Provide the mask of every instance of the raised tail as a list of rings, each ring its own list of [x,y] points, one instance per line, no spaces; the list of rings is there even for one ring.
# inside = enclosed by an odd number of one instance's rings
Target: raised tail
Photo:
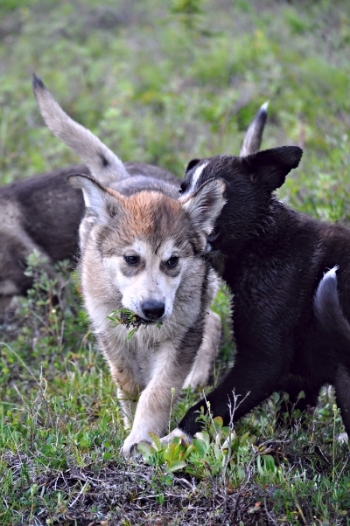
[[[332,338],[332,346],[334,343],[334,348],[338,354],[341,361],[346,367],[350,367],[350,325],[343,312],[339,301],[339,297],[337,287],[337,277],[336,272],[339,267],[334,267],[326,272],[319,284],[314,297],[314,310],[322,331]]]
[[[40,78],[34,74],[33,77],[33,91],[42,116],[49,129],[75,152],[77,153],[90,170],[93,176],[97,179],[100,184],[108,186],[113,181],[118,181],[128,177],[128,173],[122,161],[105,145],[92,133],[69,117],[62,109],[48,90]]]
[[[254,117],[248,128],[244,137],[242,146],[240,152],[240,156],[246,156],[258,152],[260,149],[263,133],[265,126],[267,118],[268,112],[268,102],[265,102],[260,108]]]

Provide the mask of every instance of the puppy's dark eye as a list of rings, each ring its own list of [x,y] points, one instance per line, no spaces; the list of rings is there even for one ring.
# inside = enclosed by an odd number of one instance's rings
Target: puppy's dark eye
[[[177,265],[179,261],[179,257],[175,256],[173,256],[166,261],[166,266],[169,268],[175,268]]]
[[[133,266],[133,265],[137,265],[140,261],[140,257],[139,256],[131,255],[129,256],[124,256],[124,259],[127,264]]]

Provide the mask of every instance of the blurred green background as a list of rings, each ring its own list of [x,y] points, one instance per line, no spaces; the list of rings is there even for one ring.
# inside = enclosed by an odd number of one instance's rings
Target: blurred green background
[[[77,160],[44,126],[31,92],[31,76],[34,71],[39,74],[60,103],[71,116],[93,131],[124,160],[151,162],[167,168],[181,177],[186,164],[191,157],[223,153],[237,153],[245,128],[261,103],[270,100],[269,124],[265,134],[264,147],[297,143],[306,149],[301,168],[292,175],[282,194],[290,198],[293,204],[320,217],[338,219],[346,217],[348,207],[339,198],[349,195],[347,171],[349,157],[350,97],[350,2],[343,0],[330,1],[226,0],[107,0],[103,1],[2,0],[0,8],[0,183],[6,183],[73,162]]]

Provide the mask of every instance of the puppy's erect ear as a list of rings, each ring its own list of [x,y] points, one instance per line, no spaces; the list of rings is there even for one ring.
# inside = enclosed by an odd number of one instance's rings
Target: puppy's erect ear
[[[247,156],[242,159],[243,166],[247,168],[250,176],[252,180],[263,184],[271,191],[272,191],[280,187],[284,183],[286,175],[294,168],[298,166],[303,152],[298,146],[283,146],[259,152],[255,154]]]
[[[188,164],[186,168],[186,174],[189,171],[201,161],[201,159],[195,159],[191,160]]]
[[[110,219],[116,214],[118,208],[118,204],[121,205],[124,197],[116,191],[107,189],[90,176],[78,174],[69,175],[67,179],[70,185],[76,188],[82,189],[85,205],[90,217],[100,223],[107,224]]]
[[[203,184],[195,193],[188,197],[182,199],[180,198],[183,207],[190,215],[195,227],[203,231],[206,236],[210,234],[214,227],[215,222],[226,202],[224,195],[226,187],[225,182],[221,179],[213,179]]]

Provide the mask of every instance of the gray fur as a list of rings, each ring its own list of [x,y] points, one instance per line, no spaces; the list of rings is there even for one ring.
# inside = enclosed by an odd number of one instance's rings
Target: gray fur
[[[93,176],[103,184],[107,185],[116,178],[120,180],[128,178],[128,173],[122,161],[105,145],[93,134],[88,130],[70,118],[61,108],[47,89],[39,77],[33,75],[33,87],[35,96],[41,113],[49,129],[75,152],[79,155],[82,160],[87,164]]]

